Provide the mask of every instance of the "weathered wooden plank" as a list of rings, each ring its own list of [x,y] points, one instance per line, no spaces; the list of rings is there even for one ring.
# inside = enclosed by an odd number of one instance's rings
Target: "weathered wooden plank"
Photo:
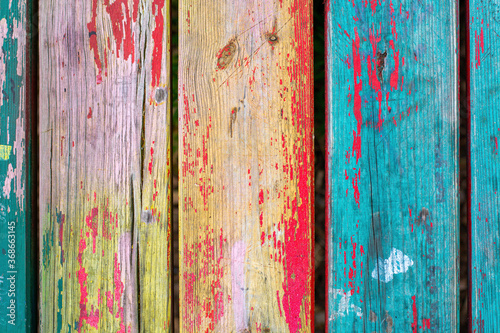
[[[458,328],[458,191],[457,32],[457,5],[455,1],[412,1],[406,0],[354,1],[327,1],[328,167],[328,285],[328,327],[330,332],[455,332]]]
[[[72,2],[61,0],[41,0],[40,8],[40,263],[41,331],[46,332],[118,332],[150,332],[171,329],[170,273],[170,77],[169,4],[163,0],[92,0]]]
[[[33,330],[32,322],[33,300],[32,290],[34,286],[30,255],[31,247],[30,231],[31,227],[31,197],[30,174],[31,136],[30,132],[32,111],[29,96],[25,93],[30,89],[27,79],[28,72],[26,64],[27,44],[27,14],[33,3],[23,0],[15,0],[8,2],[3,2],[0,8],[0,184],[1,191],[0,200],[0,332],[24,332]]]
[[[500,308],[500,263],[498,256],[500,235],[499,214],[500,195],[498,191],[498,180],[500,173],[498,150],[498,139],[500,135],[500,96],[498,88],[500,83],[499,53],[500,43],[499,39],[500,27],[500,4],[496,1],[486,1],[470,0],[469,4],[468,31],[468,61],[470,80],[469,90],[470,122],[469,140],[470,148],[470,205],[469,209],[470,227],[469,286],[470,316],[469,320],[471,332],[493,332],[500,331],[500,318],[498,312]]]
[[[313,234],[312,229],[313,185],[312,20],[312,2],[307,0],[287,0],[207,1],[181,0],[179,6],[179,120],[180,174],[179,188],[180,216],[180,302],[181,332],[310,332],[313,326]]]

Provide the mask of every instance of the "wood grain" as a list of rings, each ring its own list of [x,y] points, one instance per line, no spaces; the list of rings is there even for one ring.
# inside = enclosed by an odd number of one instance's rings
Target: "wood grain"
[[[30,162],[31,150],[31,99],[27,92],[34,93],[26,76],[30,74],[27,62],[28,24],[27,16],[33,5],[23,0],[13,0],[0,6],[0,186],[1,190],[0,201],[0,332],[25,332],[33,329],[32,315],[33,305],[32,291],[34,286],[31,254],[31,195],[33,188],[31,184],[31,166]]]
[[[313,330],[313,212],[313,176],[312,3],[306,0],[193,1],[181,0],[179,6],[179,128],[180,180],[179,184],[180,220],[180,302],[181,332],[309,332]]]
[[[40,200],[40,327],[42,332],[148,332],[167,331],[171,328],[170,267],[170,51],[169,3],[157,0],[91,0],[71,2],[60,0],[40,0],[40,74]]]
[[[495,332],[500,330],[500,319],[498,312],[500,305],[500,296],[498,292],[500,285],[500,263],[498,259],[500,234],[499,217],[500,194],[498,192],[498,179],[500,172],[498,149],[498,139],[500,135],[500,118],[499,109],[500,95],[498,90],[500,69],[498,65],[500,60],[497,52],[500,47],[499,37],[500,21],[500,4],[496,2],[471,0],[469,4],[468,30],[469,29],[468,68],[470,76],[470,130],[469,134],[470,150],[470,255],[469,270],[470,332]]]
[[[327,1],[328,192],[327,201],[328,210],[327,219],[328,244],[327,281],[328,287],[327,324],[329,332],[456,332],[458,328],[458,267],[459,263],[458,240],[458,147],[457,5],[455,1],[413,1],[403,0],[381,1]]]

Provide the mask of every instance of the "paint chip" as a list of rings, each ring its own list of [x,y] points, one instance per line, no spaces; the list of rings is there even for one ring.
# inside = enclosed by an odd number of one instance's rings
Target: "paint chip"
[[[377,279],[382,282],[386,283],[390,282],[393,278],[395,274],[399,274],[406,273],[410,266],[412,266],[414,263],[409,257],[405,255],[399,250],[393,247],[391,251],[390,255],[388,259],[378,258],[377,267],[373,270],[371,274],[372,278]]]
[[[12,147],[8,145],[0,145],[0,160],[6,161],[9,160]]]

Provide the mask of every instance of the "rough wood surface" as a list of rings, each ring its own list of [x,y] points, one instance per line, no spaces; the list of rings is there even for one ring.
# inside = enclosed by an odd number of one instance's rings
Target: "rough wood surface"
[[[2,1],[0,9],[0,186],[1,190],[0,201],[0,332],[24,332],[33,330],[31,319],[33,299],[31,293],[33,287],[30,250],[31,246],[30,229],[31,206],[30,165],[29,160],[31,145],[30,128],[31,124],[30,103],[27,99],[27,91],[29,87],[27,80],[28,71],[26,66],[27,42],[27,19],[29,3],[24,0]]]
[[[331,1],[327,3],[328,167],[328,247],[327,280],[328,285],[327,324],[330,332],[454,332],[458,329],[458,184],[457,27],[457,5],[455,1],[411,1],[405,0],[365,1]]]
[[[313,160],[312,29],[312,2],[307,0],[287,0],[207,1],[181,0],[179,7],[179,111],[180,183],[179,187],[180,217],[180,302],[181,332],[311,332],[314,320],[312,312],[314,306],[313,291]]]
[[[498,88],[500,84],[500,57],[497,52],[500,47],[500,3],[492,1],[469,0],[469,43],[470,103],[470,217],[470,255],[469,260],[470,326],[471,332],[500,332],[500,318],[499,314],[500,304],[500,263],[498,254],[500,243],[500,203],[499,182],[500,172],[498,143],[500,136],[500,96]]]
[[[152,332],[169,330],[171,326],[170,273],[170,78],[169,4],[160,0],[88,0],[82,1],[40,0],[39,48],[40,74],[40,200],[40,323],[42,332]]]

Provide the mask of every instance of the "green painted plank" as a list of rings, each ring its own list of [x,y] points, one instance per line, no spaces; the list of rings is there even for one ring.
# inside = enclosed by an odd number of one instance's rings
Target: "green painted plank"
[[[452,0],[333,1],[327,3],[328,185],[328,261],[327,265],[328,285],[327,324],[330,332],[454,332],[458,327],[458,200],[457,33],[457,4]]]
[[[32,330],[33,290],[32,275],[30,224],[31,211],[30,206],[31,201],[30,172],[29,158],[30,154],[30,101],[26,97],[26,93],[31,88],[27,83],[26,51],[27,41],[27,10],[31,10],[32,4],[22,0],[2,1],[0,9],[0,187],[1,191],[0,196],[0,332],[23,332]]]
[[[498,142],[500,135],[500,96],[499,92],[500,80],[500,38],[500,6],[499,2],[471,0],[469,6],[468,68],[470,77],[470,185],[470,260],[469,264],[470,312],[470,327],[472,332],[500,332],[500,318],[499,314],[500,304],[500,263],[498,254],[500,250],[500,195],[499,191],[500,163]]]

